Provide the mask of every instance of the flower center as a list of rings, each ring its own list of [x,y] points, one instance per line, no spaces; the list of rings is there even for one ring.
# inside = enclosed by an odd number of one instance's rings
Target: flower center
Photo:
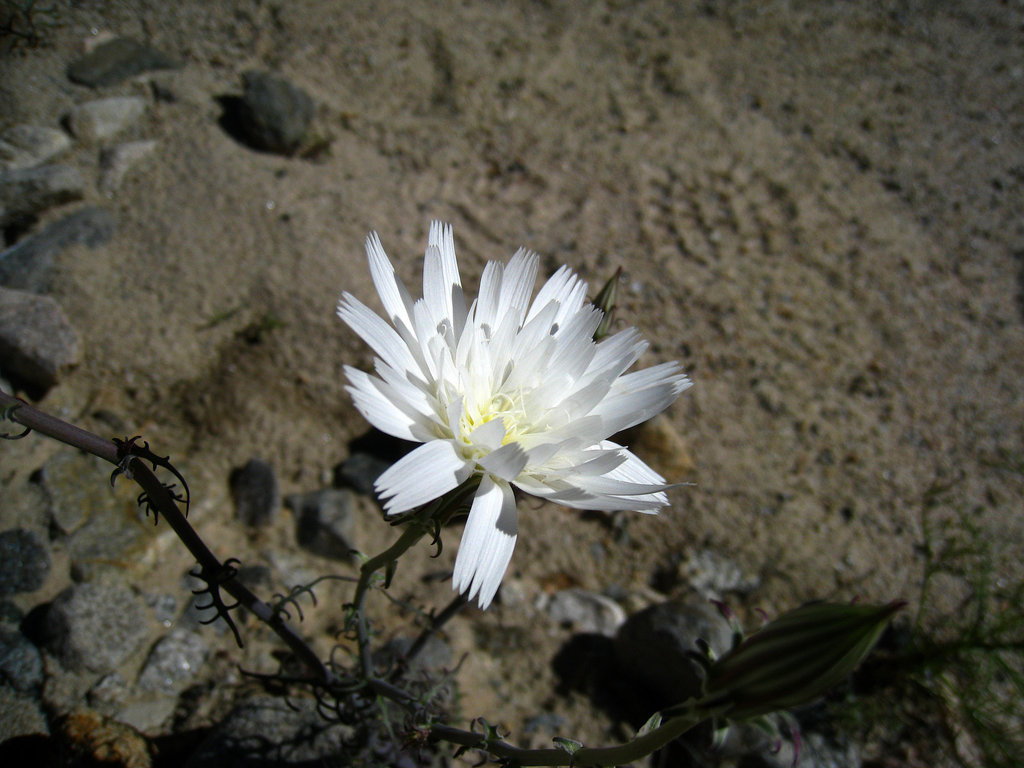
[[[513,396],[503,393],[496,394],[481,403],[471,403],[466,406],[460,420],[461,433],[467,437],[475,429],[496,419],[501,419],[505,432],[501,444],[505,445],[515,441],[529,430],[528,416],[522,401],[522,392],[517,392]]]

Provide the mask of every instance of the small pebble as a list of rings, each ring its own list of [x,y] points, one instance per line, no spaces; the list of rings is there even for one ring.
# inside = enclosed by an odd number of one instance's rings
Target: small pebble
[[[254,458],[232,472],[229,481],[231,492],[235,505],[237,519],[249,526],[260,527],[270,524],[280,504],[280,496],[277,480],[271,465],[262,460]]]
[[[116,135],[141,117],[146,112],[146,103],[143,99],[135,97],[112,97],[88,102],[73,107],[66,117],[68,128],[75,137],[84,143],[96,143]]]
[[[110,40],[97,46],[84,56],[70,63],[67,68],[67,76],[72,82],[92,87],[99,87],[115,85],[133,76],[149,71],[180,68],[181,64],[166,54],[154,48],[127,37],[122,37]]]
[[[47,209],[69,202],[82,199],[85,193],[85,180],[78,168],[66,165],[45,165],[29,168],[0,172],[0,227],[4,227],[31,219]]]
[[[9,595],[33,592],[42,587],[51,569],[52,560],[48,547],[38,534],[32,531],[21,529],[10,529],[0,533],[0,595]]]

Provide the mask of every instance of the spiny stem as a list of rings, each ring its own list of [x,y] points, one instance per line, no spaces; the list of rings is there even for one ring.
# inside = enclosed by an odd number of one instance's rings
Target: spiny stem
[[[40,433],[117,465],[119,460],[115,443],[41,411],[0,390],[0,409],[7,413],[9,419]],[[142,460],[132,458],[129,465],[132,478],[147,493],[151,503],[190,552],[204,572],[213,574],[222,572],[224,565],[212,552],[184,516],[168,489]],[[329,685],[337,681],[336,676],[323,663],[310,647],[283,618],[236,579],[230,579],[219,586],[260,620],[269,626],[309,669],[315,675]]]
[[[611,766],[631,762],[650,754],[708,718],[723,714],[723,710],[711,708],[701,702],[694,702],[686,711],[647,733],[621,745],[601,748],[581,748],[571,755],[564,749],[523,749],[475,732],[435,723],[427,726],[431,739],[480,750],[517,768],[532,766]],[[433,517],[442,522],[450,518],[476,488],[470,482],[426,508],[389,549],[363,563],[353,608],[359,614],[360,652],[364,659],[364,684],[381,697],[394,702],[411,712],[416,712],[418,702],[406,690],[370,674],[368,636],[362,617],[366,597],[372,576],[407,550],[429,530],[425,522]],[[0,390],[0,415],[40,433],[117,465],[119,460],[117,446],[112,442],[43,412]],[[345,682],[332,671],[281,615],[234,578],[219,585],[273,631],[310,670],[312,683],[328,691],[345,688]],[[149,496],[152,503],[206,573],[219,573],[225,566],[208,548],[181,512],[170,491],[140,459],[132,457],[129,464],[132,479],[140,485]],[[464,601],[457,597],[434,621],[434,628],[454,614]]]

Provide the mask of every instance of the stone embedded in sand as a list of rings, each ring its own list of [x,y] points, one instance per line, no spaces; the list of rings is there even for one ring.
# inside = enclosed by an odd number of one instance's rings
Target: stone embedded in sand
[[[152,153],[157,146],[158,142],[154,140],[142,140],[119,144],[103,151],[100,158],[100,178],[98,184],[101,191],[109,194],[119,189],[125,176],[132,166]]]
[[[327,489],[316,492],[291,495],[284,501],[296,516],[296,537],[299,545],[308,551],[326,558],[345,561],[350,559],[354,550],[353,541],[355,521],[353,515],[353,493],[346,489]]]
[[[0,253],[0,286],[37,293],[46,293],[50,288],[51,273],[56,255],[65,249],[78,245],[96,248],[109,242],[117,226],[111,213],[103,208],[89,206],[80,209],[48,225],[41,231],[26,237]]]
[[[301,149],[308,136],[309,129],[316,112],[315,104],[309,95],[279,74],[259,71],[248,71],[243,76],[244,93],[237,105],[234,117],[239,131],[254,148],[282,154],[290,155]]]
[[[58,383],[66,371],[81,361],[82,353],[77,334],[54,299],[22,291],[0,288],[0,358],[5,376],[21,379],[25,384],[46,390]]]
[[[707,642],[714,653],[720,655],[731,647],[732,630],[728,623],[714,607],[704,603],[690,604],[679,601],[670,601],[652,606],[630,616],[619,629],[614,641],[615,654],[625,675],[648,692],[652,709],[673,705],[701,693],[701,673],[689,654],[698,647],[694,644],[698,638]]]
[[[0,136],[0,170],[16,170],[34,167],[69,149],[72,142],[65,132],[54,128],[24,124],[16,124],[4,131]]]
[[[82,583],[70,587],[57,596],[47,611],[44,629],[47,647],[57,655],[65,669],[103,674],[112,671],[139,647],[147,632],[148,622],[142,603],[131,590],[124,586],[95,583]]]
[[[52,560],[48,547],[38,534],[30,530],[17,528],[0,532],[0,595],[8,595],[32,592],[41,588],[50,572]]]
[[[94,143],[113,136],[120,132],[144,114],[146,107],[145,100],[135,97],[113,97],[91,101],[75,106],[67,115],[68,128],[76,138],[85,143]]]
[[[114,85],[143,72],[166,69],[176,69],[181,67],[181,63],[155,48],[126,37],[111,40],[98,46],[81,58],[69,64],[67,68],[67,76],[73,82],[92,87],[98,87]]]
[[[203,636],[188,629],[178,628],[167,634],[154,645],[139,675],[138,683],[140,688],[170,694],[178,694],[191,682],[195,680],[198,671],[210,652]]]
[[[236,517],[246,525],[257,527],[269,524],[280,505],[279,486],[272,467],[265,461],[253,458],[241,467],[233,470],[229,479],[229,483],[236,510]]]
[[[47,209],[61,204],[80,199],[84,196],[85,184],[83,176],[77,168],[64,165],[48,165],[24,169],[0,172],[0,227],[6,227],[21,220],[30,218]]]

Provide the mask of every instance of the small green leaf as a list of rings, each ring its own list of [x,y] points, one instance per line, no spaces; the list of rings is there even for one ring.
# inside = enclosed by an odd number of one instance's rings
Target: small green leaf
[[[571,756],[573,756],[583,747],[583,743],[564,737],[557,736],[552,739],[556,746],[564,751]]]
[[[661,712],[655,712],[637,732],[635,737],[641,737],[660,727],[663,721],[662,714]]]

